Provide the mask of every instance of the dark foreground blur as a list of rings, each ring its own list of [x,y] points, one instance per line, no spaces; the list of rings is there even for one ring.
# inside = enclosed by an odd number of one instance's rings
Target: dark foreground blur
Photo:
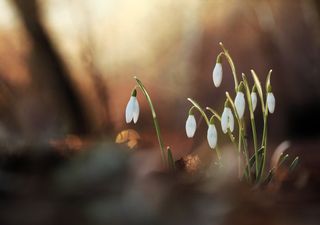
[[[53,149],[45,148],[36,151],[31,149],[17,154],[11,154],[1,155],[0,168],[0,223],[7,225],[42,225],[59,224],[63,225],[78,224],[160,224],[176,225],[201,224],[220,224],[231,225],[235,224],[270,225],[315,225],[319,223],[320,216],[319,185],[319,173],[304,173],[311,170],[319,171],[319,165],[309,168],[303,163],[299,165],[299,170],[286,179],[277,189],[269,188],[256,189],[224,178],[223,176],[206,174],[187,174],[181,171],[173,174],[153,171],[143,175],[138,172],[147,162],[143,156],[106,143],[97,143],[83,151],[75,153],[71,152],[62,154]],[[310,158],[308,164],[313,164]]]

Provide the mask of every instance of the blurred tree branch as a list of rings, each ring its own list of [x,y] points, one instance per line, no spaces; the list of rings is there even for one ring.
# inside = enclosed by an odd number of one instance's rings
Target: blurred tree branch
[[[14,3],[21,17],[23,23],[30,36],[33,46],[30,56],[30,66],[32,79],[37,88],[48,93],[51,101],[52,99],[52,104],[57,104],[57,107],[62,111],[68,115],[68,119],[72,126],[72,132],[79,134],[85,134],[89,133],[89,125],[87,115],[85,115],[85,110],[83,110],[83,106],[75,87],[72,84],[71,78],[64,64],[53,45],[48,34],[47,33],[42,22],[38,1],[34,0],[13,0]]]

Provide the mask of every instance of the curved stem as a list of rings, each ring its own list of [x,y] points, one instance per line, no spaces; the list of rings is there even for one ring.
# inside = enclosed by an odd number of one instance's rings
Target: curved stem
[[[221,123],[221,118],[219,114],[214,110],[210,107],[206,107],[206,110],[210,111]]]
[[[156,133],[158,140],[160,148],[162,160],[162,161],[165,165],[166,159],[166,158],[165,154],[163,141],[161,135],[160,129],[157,118],[155,110],[151,99],[147,91],[141,81],[135,76],[134,77],[139,87],[143,93],[146,98],[152,113],[152,116],[156,132]]]
[[[219,44],[221,47],[223,51],[223,54],[226,58],[231,68],[232,73],[233,75],[235,86],[235,92],[237,91],[238,85],[238,80],[237,78],[235,66],[233,61],[228,51],[224,46],[222,42],[219,43]]]
[[[186,99],[191,102],[196,109],[200,112],[202,116],[205,120],[207,124],[208,128],[210,124],[210,122],[206,114],[199,104],[197,102],[190,98]],[[216,147],[215,150],[217,154],[218,159],[219,163],[221,159],[221,154],[219,150],[218,151],[218,147]],[[220,116],[216,113],[214,113],[214,115],[220,122],[221,120]]]
[[[210,107],[206,107],[207,110],[210,111],[221,123],[221,118],[217,112]],[[228,135],[232,143],[237,147],[238,147],[236,143],[235,144],[235,139],[233,135],[232,134],[228,128]]]
[[[210,123],[208,118],[204,111],[196,101],[190,98],[187,98],[187,100],[191,102],[196,109],[200,112],[202,116],[205,120],[208,126],[209,126]]]

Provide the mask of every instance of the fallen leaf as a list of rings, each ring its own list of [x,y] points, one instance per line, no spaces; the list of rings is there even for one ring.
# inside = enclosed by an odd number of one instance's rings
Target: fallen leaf
[[[131,149],[137,146],[138,142],[138,141],[140,138],[140,136],[137,131],[136,131],[132,129],[127,129],[118,133],[116,137],[115,142],[120,144],[125,143],[126,143],[129,148]]]

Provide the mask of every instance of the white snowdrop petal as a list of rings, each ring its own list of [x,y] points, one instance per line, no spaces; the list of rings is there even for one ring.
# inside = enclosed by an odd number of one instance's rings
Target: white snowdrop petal
[[[133,117],[134,101],[135,97],[131,96],[127,104],[126,109],[125,115],[126,117],[126,123],[130,123],[132,121]]]
[[[272,94],[271,92],[267,94],[267,106],[270,113],[274,113],[275,107],[275,98],[273,94],[273,92]]]
[[[187,119],[185,127],[187,136],[188,138],[192,138],[194,136],[196,129],[196,121],[194,115],[189,115]]]
[[[210,124],[207,131],[207,140],[209,144],[210,148],[214,149],[216,147],[217,143],[217,132],[216,128],[214,124]]]
[[[228,116],[229,118],[227,107],[225,107],[221,117],[221,128],[224,134],[228,133],[227,132],[228,126]]]
[[[257,93],[256,92],[252,92],[251,95],[251,99],[252,103],[253,111],[255,111],[257,104]]]
[[[234,118],[232,112],[230,108],[228,108],[228,127],[232,133],[234,130]]]
[[[134,104],[133,111],[133,122],[136,123],[139,117],[139,111],[140,113],[139,104],[137,99],[136,97],[134,102],[133,106]]]
[[[236,96],[235,101],[235,107],[237,112],[240,119],[243,117],[245,109],[245,100],[243,92],[239,91]]]
[[[221,63],[216,63],[216,64],[213,70],[213,80],[215,87],[219,87],[222,81],[223,72]]]

